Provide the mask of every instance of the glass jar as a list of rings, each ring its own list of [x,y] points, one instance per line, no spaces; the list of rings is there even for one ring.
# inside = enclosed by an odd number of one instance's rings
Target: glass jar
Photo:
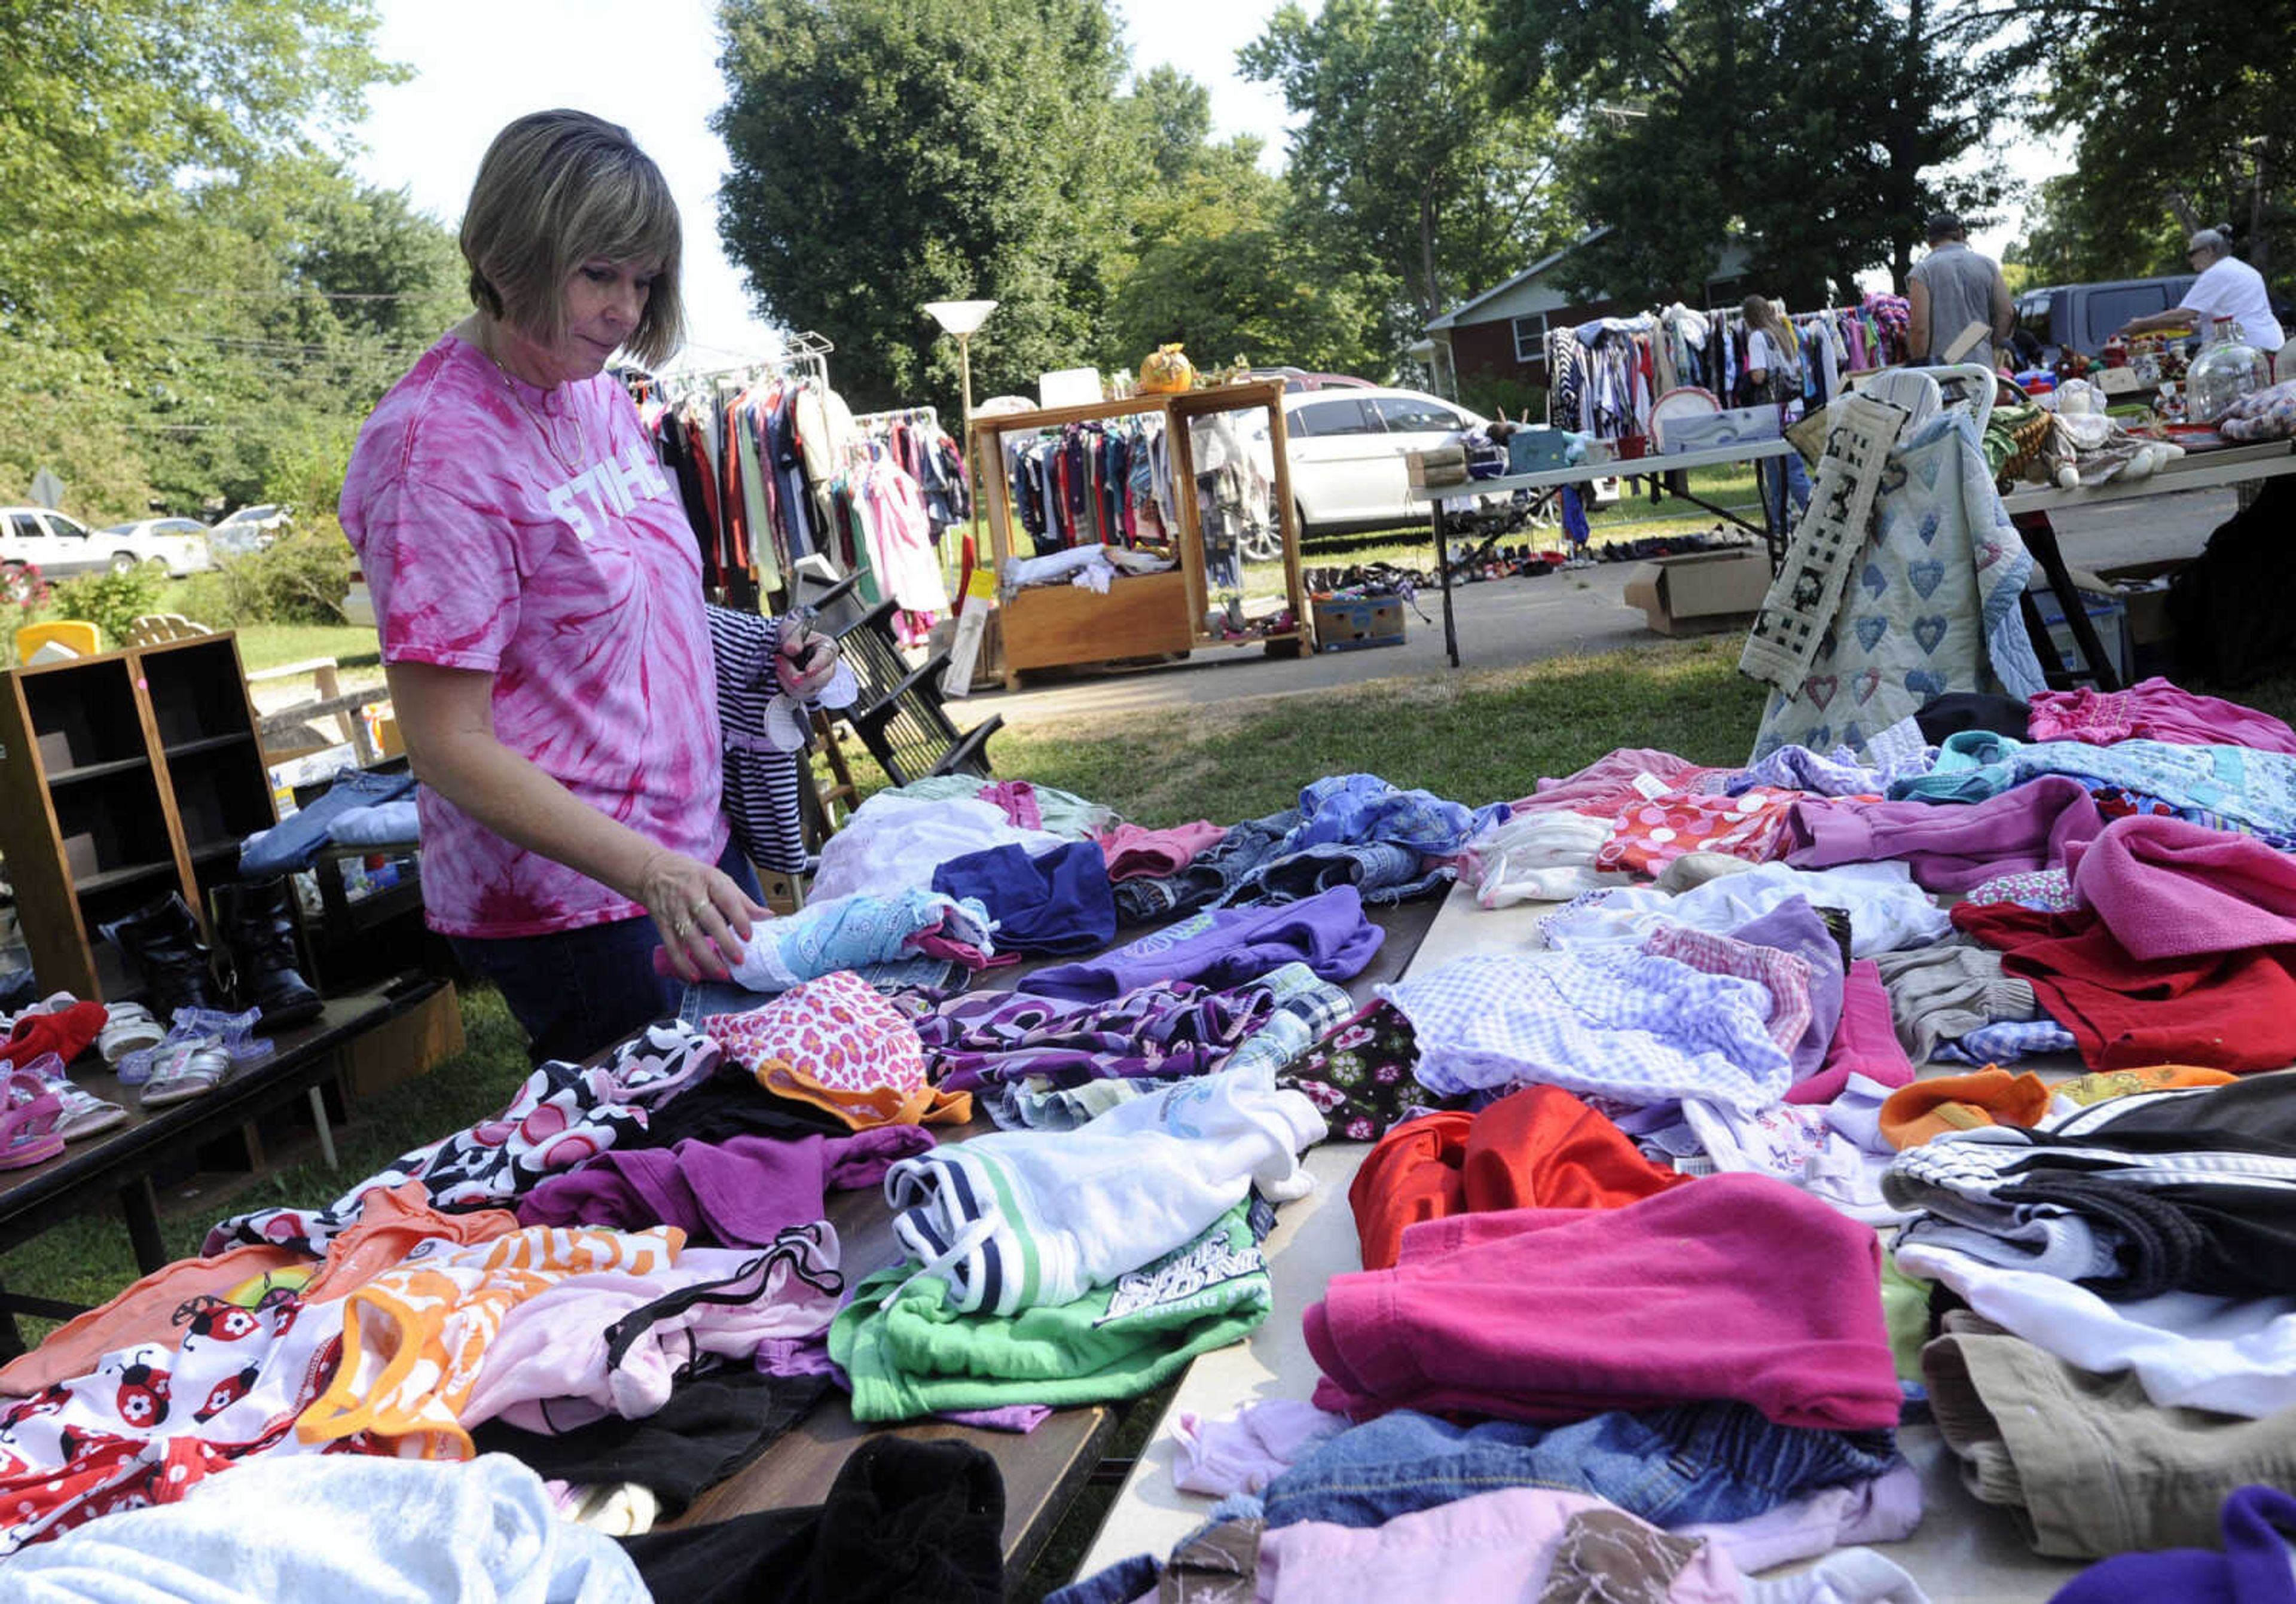
[[[2214,422],[2243,397],[2265,387],[2270,382],[2265,360],[2260,353],[2245,343],[2235,323],[2222,317],[2215,319],[2212,339],[2192,364],[2185,386],[2193,421]]]

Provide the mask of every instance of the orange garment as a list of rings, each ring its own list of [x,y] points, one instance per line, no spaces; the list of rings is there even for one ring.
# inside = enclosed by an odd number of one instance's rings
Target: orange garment
[[[509,1309],[575,1275],[616,1271],[649,1275],[672,1264],[685,1243],[685,1232],[667,1225],[628,1233],[602,1229],[535,1226],[484,1243],[418,1254],[349,1294],[343,1305],[343,1356],[331,1385],[297,1420],[296,1435],[306,1444],[339,1441],[362,1432],[398,1440],[401,1457],[465,1460],[475,1449],[455,1414],[475,1385],[488,1349]]]
[[[1972,1074],[1917,1080],[1893,1092],[1883,1105],[1879,1123],[1882,1134],[1898,1150],[1918,1145],[1947,1132],[2003,1125],[2030,1128],[2038,1124],[2050,1105],[2051,1089],[2030,1071],[2015,1075],[1992,1065]]]
[[[1366,1156],[1349,1190],[1366,1271],[1390,1268],[1397,1261],[1401,1235],[1409,1224],[1457,1214],[1532,1207],[1611,1208],[1667,1191],[1693,1178],[1651,1163],[1611,1119],[1557,1086],[1536,1085],[1516,1092],[1475,1114],[1450,1111],[1414,1117],[1393,1128]]]
[[[971,1122],[973,1111],[971,1092],[948,1092],[930,1084],[906,1087],[886,1084],[869,1086],[829,1086],[801,1068],[776,1058],[760,1062],[755,1074],[761,1086],[777,1095],[823,1108],[856,1131],[890,1124],[962,1125]]]
[[[2096,1071],[2051,1085],[2051,1093],[2087,1106],[2127,1095],[2161,1090],[2221,1085],[2238,1078],[2225,1070],[2183,1065],[2161,1065],[2135,1068]]]
[[[39,1346],[0,1369],[0,1394],[29,1396],[55,1384],[93,1372],[102,1354],[144,1342],[176,1346],[199,1299],[223,1297],[242,1282],[268,1273],[316,1263],[318,1271],[301,1295],[306,1303],[339,1298],[405,1258],[416,1244],[431,1237],[465,1244],[490,1240],[519,1229],[514,1215],[500,1208],[450,1215],[429,1207],[427,1191],[419,1180],[365,1194],[358,1220],[334,1237],[323,1261],[279,1246],[243,1245],[209,1257],[180,1260],[144,1276],[110,1300],[57,1328]]]

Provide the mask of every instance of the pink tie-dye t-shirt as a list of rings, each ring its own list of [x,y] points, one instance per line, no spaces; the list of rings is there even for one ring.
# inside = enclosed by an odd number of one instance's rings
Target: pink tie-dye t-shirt
[[[447,335],[383,399],[363,429],[348,471],[340,514],[373,595],[384,659],[492,673],[495,734],[590,806],[668,848],[713,863],[725,847],[716,685],[703,605],[699,549],[682,505],[619,382],[604,375],[545,391],[509,381],[480,350]],[[449,935],[502,938],[577,929],[642,914],[645,910],[574,870],[505,841],[427,786],[418,790],[426,910],[430,927]]]

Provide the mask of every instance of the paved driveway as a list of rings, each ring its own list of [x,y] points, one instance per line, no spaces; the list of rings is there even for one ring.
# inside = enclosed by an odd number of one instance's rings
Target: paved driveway
[[[1443,650],[1439,592],[1418,598],[1427,621],[1407,612],[1406,644],[1286,660],[1268,659],[1255,647],[1200,650],[1184,663],[1133,670],[1074,670],[1035,677],[1020,692],[983,691],[959,707],[957,723],[972,723],[965,709],[1002,712],[1008,725],[1059,718],[1110,716],[1142,708],[1206,704],[1234,698],[1301,692],[1381,678],[1449,672]],[[1454,593],[1463,667],[1480,669],[1519,667],[1557,656],[1610,651],[1661,640],[1621,598],[1632,563],[1601,563],[1591,569],[1461,585]],[[2116,504],[2057,520],[2062,547],[2070,566],[2095,569],[2198,553],[2213,528],[2233,514],[2234,493],[2217,489]]]

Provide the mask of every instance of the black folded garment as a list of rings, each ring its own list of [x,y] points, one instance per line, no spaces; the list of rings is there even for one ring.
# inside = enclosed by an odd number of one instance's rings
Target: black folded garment
[[[808,1412],[830,1384],[827,1376],[775,1376],[746,1368],[729,1368],[680,1381],[661,1410],[639,1420],[612,1417],[557,1434],[530,1432],[496,1420],[479,1425],[472,1435],[480,1453],[508,1453],[545,1477],[584,1486],[635,1483],[654,1493],[664,1521],[682,1514],[701,1493],[736,1472]]]
[[[1000,1604],[1004,1595],[1002,1544],[1004,1498],[1000,1473],[990,1456],[968,1444],[881,1435],[864,1439],[845,1461],[822,1506],[758,1512],[724,1522],[619,1539],[655,1599],[691,1604],[866,1604],[880,1600],[933,1600],[937,1604]]]

